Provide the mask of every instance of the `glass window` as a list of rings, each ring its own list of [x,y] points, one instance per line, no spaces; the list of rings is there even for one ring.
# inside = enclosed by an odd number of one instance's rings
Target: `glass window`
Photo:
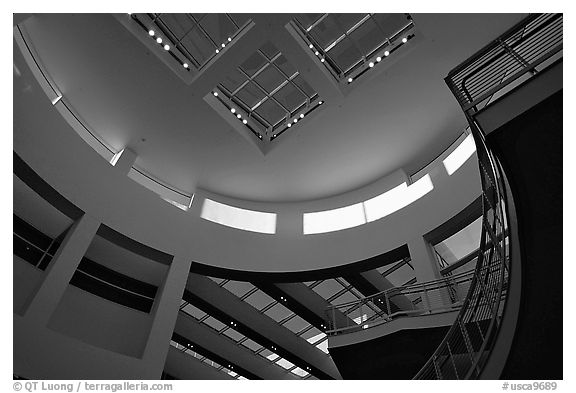
[[[290,330],[295,333],[297,333],[301,331],[309,325],[307,322],[300,317],[296,315],[288,321],[282,326],[284,326]]]
[[[448,174],[451,175],[455,172],[473,155],[476,150],[475,143],[472,134],[470,134],[461,142],[459,146],[454,149],[443,161],[444,166]]]
[[[303,224],[304,234],[315,234],[341,230],[361,225],[366,223],[366,218],[362,204],[357,204],[336,209],[309,213],[304,213],[303,218]]]
[[[278,303],[264,313],[273,319],[277,322],[281,321],[293,313],[285,307],[283,306],[279,303]]]
[[[210,317],[205,320],[202,322],[209,326],[218,331],[222,330],[226,325],[212,317]]]
[[[275,300],[263,292],[259,290],[254,293],[248,297],[244,300],[255,308],[259,310],[261,310],[270,304],[274,302],[275,302]]]
[[[440,260],[439,261],[441,268],[444,261],[448,266],[468,255],[479,248],[480,244],[480,239],[482,227],[482,217],[480,217],[461,230],[434,246],[434,248]]]
[[[242,281],[237,281],[229,280],[223,287],[227,290],[231,292],[235,295],[240,298],[250,291],[255,288],[254,285],[248,282]]]
[[[243,230],[269,234],[274,234],[276,230],[276,214],[272,213],[248,210],[227,205],[207,199],[205,199],[202,209],[201,217],[207,220],[227,226]]]
[[[320,284],[314,287],[313,290],[326,300],[330,299],[331,297],[343,289],[344,287],[335,280],[334,279],[330,279],[324,281]]]

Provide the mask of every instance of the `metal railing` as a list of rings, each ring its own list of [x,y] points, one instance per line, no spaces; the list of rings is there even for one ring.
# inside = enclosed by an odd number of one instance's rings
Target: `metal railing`
[[[448,276],[433,281],[395,287],[361,299],[338,305],[333,305],[327,309],[329,328],[326,332],[329,336],[357,331],[389,322],[400,317],[411,317],[458,310],[461,306],[475,271],[471,270],[466,272]]]
[[[465,113],[470,114],[474,113],[490,104],[495,94],[510,90],[527,78],[537,74],[547,61],[552,60],[554,56],[560,56],[563,48],[563,14],[532,14],[518,23],[451,71],[445,79],[448,86],[458,101]]]
[[[496,339],[505,302],[510,269],[507,213],[506,209],[508,198],[504,184],[502,169],[497,159],[487,147],[484,134],[472,115],[491,104],[493,96],[510,91],[525,80],[531,78],[562,54],[562,14],[535,14],[524,19],[449,73],[445,80],[465,113],[476,144],[483,194],[483,214],[481,240],[476,267],[469,291],[455,322],[432,356],[417,374],[414,379],[474,379],[479,377],[486,363]]]

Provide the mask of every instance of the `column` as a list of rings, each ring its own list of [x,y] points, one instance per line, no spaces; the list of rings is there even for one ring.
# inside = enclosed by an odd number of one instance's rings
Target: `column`
[[[411,258],[411,263],[414,268],[416,277],[418,283],[425,283],[431,281],[437,280],[442,278],[442,276],[431,245],[422,237],[418,237],[408,242],[408,246]],[[448,290],[440,290],[428,291],[422,295],[422,307],[440,307],[450,305],[451,302]]]
[[[31,295],[24,308],[25,310],[24,317],[32,319],[37,326],[46,326],[50,317],[59,303],[71,279],[92,241],[100,225],[100,222],[87,214],[85,214],[75,222],[69,230],[52,261],[46,270],[44,279],[39,286]]]
[[[189,256],[178,255],[174,257],[163,282],[157,293],[151,312],[152,318],[152,322],[149,335],[142,356],[142,360],[147,363],[150,371],[154,377],[160,378],[168,351],[170,346],[170,342],[176,322],[183,293],[186,286],[192,260]]]

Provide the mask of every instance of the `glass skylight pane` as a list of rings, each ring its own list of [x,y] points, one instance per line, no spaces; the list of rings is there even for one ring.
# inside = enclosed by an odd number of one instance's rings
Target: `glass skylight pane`
[[[200,319],[206,315],[206,313],[195,307],[190,304],[189,304],[182,309],[182,310],[187,313],[191,315],[195,318],[199,320]]]
[[[232,328],[228,328],[223,334],[227,336],[237,342],[245,337],[245,336],[239,333],[233,329]]]
[[[280,120],[286,116],[286,112],[277,104],[271,99],[268,99],[259,106],[255,111],[257,113],[261,116],[271,125],[277,124]]]
[[[255,81],[266,90],[269,94],[278,87],[286,80],[276,68],[272,66],[268,66],[266,69],[256,76]]]
[[[305,371],[298,367],[294,368],[296,369],[291,370],[292,373],[301,377],[305,377],[305,376],[309,375],[309,373]]]
[[[407,282],[415,277],[414,270],[407,264],[400,267],[386,276],[385,278],[391,282],[395,286],[400,286]]]
[[[326,334],[321,332],[317,333],[319,334],[315,334],[315,335],[308,338],[307,341],[312,344],[318,343],[319,341],[324,339],[326,336]]]
[[[227,282],[223,287],[234,294],[238,297],[242,297],[246,293],[254,288],[254,285],[248,282],[240,281],[236,281],[230,280],[232,281]]]
[[[250,76],[251,76],[257,71],[261,68],[268,62],[259,52],[255,52],[245,61],[241,64],[240,68],[244,71]]]
[[[462,142],[447,158],[442,161],[444,165],[448,174],[451,175],[456,171],[473,155],[476,150],[475,142],[472,135],[470,133]]]
[[[206,198],[202,208],[201,217],[207,220],[227,226],[243,230],[269,234],[274,234],[276,230],[276,214],[272,213],[262,212],[243,209],[216,202]]]
[[[226,43],[228,42],[227,38],[232,36],[236,30],[235,26],[225,14],[218,14],[212,13],[206,15],[200,22],[201,25],[211,38],[218,44]]]
[[[292,83],[288,83],[279,90],[274,96],[279,102],[286,107],[289,111],[293,111],[306,102],[306,98]]]
[[[312,234],[323,233],[341,230],[358,226],[366,223],[366,219],[362,203],[356,204],[336,209],[318,212],[308,213],[304,213],[303,218],[303,224],[304,234]]]
[[[245,301],[254,307],[259,310],[261,310],[265,307],[271,303],[275,301],[275,300],[263,292],[259,290],[247,298],[246,297]]]
[[[322,297],[327,300],[328,299],[343,289],[343,286],[333,279],[329,279],[324,281],[320,284],[314,287],[313,290]]]
[[[246,347],[255,352],[261,348],[263,347],[259,344],[249,339],[248,339],[243,342],[242,341],[242,345]]]
[[[205,320],[205,321],[202,322],[209,326],[218,331],[219,331],[227,325],[224,325],[224,324],[212,317],[210,317]]]
[[[277,322],[278,322],[284,319],[292,313],[292,312],[283,306],[279,303],[274,306],[265,312],[265,315],[267,315],[273,319]]]
[[[321,350],[327,354],[329,353],[328,350],[328,341],[327,339],[323,341],[320,344],[316,345],[317,348]]]
[[[404,183],[378,196],[364,202],[366,213],[367,221],[371,222],[382,218],[405,207],[429,192],[433,189],[433,185],[428,173],[425,176],[409,186]]]
[[[308,324],[305,320],[296,315],[284,324],[284,326],[290,330],[295,333],[297,333],[304,329]]]
[[[275,363],[286,369],[289,369],[293,367],[295,365],[283,358],[282,358]]]
[[[331,303],[336,305],[343,304],[354,301],[358,300],[358,298],[348,291],[335,299],[332,300]]]

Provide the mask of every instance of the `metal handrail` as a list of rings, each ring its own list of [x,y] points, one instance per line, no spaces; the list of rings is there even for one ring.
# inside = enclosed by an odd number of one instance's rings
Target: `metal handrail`
[[[345,303],[328,307],[326,311],[329,323],[329,328],[325,333],[330,336],[363,329],[389,322],[400,317],[407,317],[438,313],[456,310],[461,306],[463,299],[458,297],[458,285],[467,285],[471,282],[473,275],[473,270],[464,272],[440,278],[432,281],[394,287],[360,299]],[[423,300],[417,307],[414,301],[419,297]],[[365,311],[374,313],[369,318]],[[409,300],[411,296],[414,300]]]
[[[537,67],[562,51],[562,32],[563,14],[532,14],[518,23],[499,37],[481,49],[464,62],[452,70],[445,79],[448,86],[465,112],[469,114],[478,112],[480,104],[487,100],[482,108],[488,106],[492,96],[526,75],[532,76],[538,73]]]
[[[484,135],[473,116],[478,110],[477,105],[504,89],[524,75],[531,77],[536,73],[536,67],[562,50],[562,14],[538,14],[527,17],[449,73],[445,81],[464,110],[476,144],[483,194],[483,214],[481,238],[476,267],[468,293],[455,322],[431,357],[417,374],[414,379],[469,379],[478,378],[486,363],[500,326],[500,322],[506,299],[510,261],[508,255],[509,245],[507,241],[508,225],[506,206],[510,206],[503,180],[503,172],[498,160],[487,147]],[[466,81],[471,79],[471,75],[487,75],[486,80],[478,82],[474,96],[466,89]],[[490,68],[505,56],[513,59],[516,64],[502,63],[510,68],[500,69],[504,76]],[[522,51],[514,50],[523,44],[527,44]],[[494,87],[489,84],[496,80]]]

